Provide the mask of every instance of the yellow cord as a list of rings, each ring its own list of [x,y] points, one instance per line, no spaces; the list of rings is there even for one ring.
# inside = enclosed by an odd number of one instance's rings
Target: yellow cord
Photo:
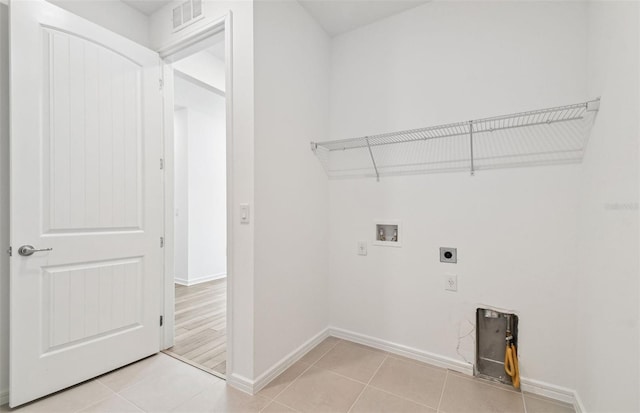
[[[512,379],[512,385],[516,388],[520,388],[520,382],[518,361],[516,348],[514,344],[510,343],[511,344],[507,344],[505,354],[505,371]]]
[[[512,349],[513,353],[513,360],[514,364],[515,374],[513,378],[513,386],[516,388],[520,388],[520,387],[519,364],[517,355],[517,351],[515,345],[511,344]]]

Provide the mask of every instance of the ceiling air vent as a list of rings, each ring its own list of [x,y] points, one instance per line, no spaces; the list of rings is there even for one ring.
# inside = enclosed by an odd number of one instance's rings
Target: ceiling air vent
[[[194,19],[199,17],[202,16],[202,0],[192,0],[192,14]]]
[[[203,16],[202,9],[202,0],[187,0],[182,2],[177,6],[173,8],[173,13],[172,20],[174,32],[182,29],[198,20]]]

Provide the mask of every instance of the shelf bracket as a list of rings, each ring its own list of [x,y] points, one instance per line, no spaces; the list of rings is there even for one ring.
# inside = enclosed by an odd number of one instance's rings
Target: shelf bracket
[[[470,147],[470,173],[472,177],[475,174],[474,161],[473,138],[473,120],[469,120],[469,127]]]
[[[372,150],[370,144],[369,139],[367,136],[366,141],[367,145],[371,158],[376,175],[377,181],[378,182],[380,181],[379,176],[379,174]]]
[[[600,97],[586,103],[586,111],[598,111],[600,106]]]

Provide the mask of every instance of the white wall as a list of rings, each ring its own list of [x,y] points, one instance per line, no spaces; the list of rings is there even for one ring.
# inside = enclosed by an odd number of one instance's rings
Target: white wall
[[[463,362],[474,362],[474,334],[458,339],[472,331],[477,306],[488,305],[514,310],[520,315],[521,375],[567,388],[575,388],[575,361],[573,356],[575,329],[576,238],[580,166],[574,165],[477,172],[474,178],[466,172],[369,180],[330,181],[330,322],[334,326]],[[578,2],[432,2],[332,39],[330,139],[354,137],[586,101],[586,4]],[[402,220],[404,232],[402,249],[371,246],[375,218]],[[439,263],[438,248],[442,246],[458,247],[459,262],[455,265]],[[444,292],[444,274],[458,275],[458,293]],[[356,255],[357,240],[369,240],[369,256]]]
[[[9,246],[9,119],[9,80],[8,23],[8,7],[0,2],[0,405],[4,403],[9,384],[8,380],[9,366],[8,354],[9,350],[9,257],[5,252]]]
[[[254,8],[255,52],[255,317],[255,377],[259,376],[288,354],[325,329],[328,323],[327,290],[328,266],[328,196],[327,179],[309,147],[309,140],[327,135],[328,116],[330,43],[327,35],[297,2],[285,1],[255,2]]]
[[[184,108],[174,111],[174,212],[174,275],[176,279],[188,279],[189,216],[188,211],[189,206],[188,197],[189,193],[188,188],[188,109]]]
[[[238,205],[242,203],[254,204],[254,120],[253,27],[253,1],[203,1],[204,19],[177,33],[173,33],[171,22],[171,12],[177,1],[168,5],[151,16],[151,37],[154,49],[158,50],[175,43],[232,11],[233,69],[230,75],[233,82],[233,149],[233,186],[232,203],[235,207],[230,218],[233,255],[227,264],[233,269],[231,294],[232,298],[233,325],[228,327],[233,337],[233,353],[227,363],[229,382],[240,385],[247,384],[253,376],[254,368],[254,333],[253,324],[254,302],[254,251],[253,222],[248,225],[240,225]]]
[[[175,166],[176,184],[175,202],[176,206],[175,237],[176,267],[176,282],[188,285],[226,276],[226,163],[225,98],[206,88],[187,80],[175,78],[175,105],[182,108],[176,122],[175,140],[176,152],[176,162]],[[186,243],[181,238],[186,235]]]
[[[214,94],[218,104],[211,107],[211,112],[189,111],[189,258],[189,283],[210,279],[224,277],[226,273],[226,161],[224,98]]]
[[[173,63],[173,68],[194,78],[199,80],[216,89],[223,92],[225,91],[225,63],[208,52],[204,51],[195,54]]]
[[[639,348],[639,272],[638,208],[639,196],[638,162],[639,112],[639,7],[637,2],[590,2],[589,7],[589,94],[602,96],[602,103],[583,164],[580,204],[581,208],[578,285],[578,333],[576,341],[577,372],[577,389],[587,412],[625,412],[640,411]]]
[[[149,34],[149,18],[141,12],[118,0],[47,0],[47,1],[106,28],[140,44],[147,47],[151,46]]]

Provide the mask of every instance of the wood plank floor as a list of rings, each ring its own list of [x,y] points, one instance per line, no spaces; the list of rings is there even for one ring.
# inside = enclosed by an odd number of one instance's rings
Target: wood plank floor
[[[165,351],[167,354],[189,363],[201,369],[223,377],[226,373],[226,278],[189,286],[175,285],[175,342],[173,347]]]

